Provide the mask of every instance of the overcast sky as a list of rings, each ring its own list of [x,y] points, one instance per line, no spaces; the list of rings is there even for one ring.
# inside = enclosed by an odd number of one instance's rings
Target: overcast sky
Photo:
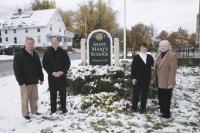
[[[129,28],[134,25],[141,22],[148,25],[153,24],[159,32],[161,30],[174,31],[180,26],[181,26],[190,32],[195,32],[196,28],[196,18],[198,11],[198,0],[127,0],[127,28]],[[0,0],[0,17],[2,17],[9,13],[18,8],[23,8],[28,5],[31,1],[32,0]],[[57,6],[59,8],[66,10],[70,9],[75,10],[78,8],[78,4],[82,3],[84,1],[82,0],[56,0]],[[121,27],[123,26],[123,15],[124,13],[123,8],[123,4],[124,0],[112,0],[112,7],[116,10],[118,11],[117,18],[117,20]]]

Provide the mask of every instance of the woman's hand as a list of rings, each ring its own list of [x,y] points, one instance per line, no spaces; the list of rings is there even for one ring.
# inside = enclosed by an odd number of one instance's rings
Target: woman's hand
[[[136,85],[137,81],[138,80],[134,79],[132,81],[133,85]]]
[[[152,85],[154,85],[154,80],[152,78],[150,81],[150,85],[154,86]]]

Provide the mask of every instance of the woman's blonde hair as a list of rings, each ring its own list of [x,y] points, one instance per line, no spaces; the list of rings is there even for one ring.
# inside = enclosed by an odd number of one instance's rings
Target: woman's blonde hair
[[[168,50],[172,50],[172,48],[170,42],[167,40],[163,40],[159,42],[159,46],[160,48],[160,45],[165,45],[166,46]],[[159,52],[160,50],[159,49],[158,47]]]

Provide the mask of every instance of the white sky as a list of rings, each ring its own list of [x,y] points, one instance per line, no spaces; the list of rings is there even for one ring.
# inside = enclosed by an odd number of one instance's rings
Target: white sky
[[[134,25],[140,22],[141,22],[148,25],[153,24],[159,32],[160,30],[175,31],[180,25],[191,33],[196,31],[196,18],[198,11],[198,0],[127,0],[127,28],[130,28],[129,29]],[[0,0],[0,17],[2,17],[13,10],[18,8],[22,8],[26,6],[30,3],[31,0]],[[57,6],[59,8],[66,10],[70,9],[74,10],[78,8],[78,4],[83,2],[85,0],[56,0]],[[116,10],[118,11],[117,18],[117,20],[121,27],[123,26],[123,13],[124,15],[123,7],[124,9],[123,4],[124,0],[111,0],[112,2],[112,7]]]

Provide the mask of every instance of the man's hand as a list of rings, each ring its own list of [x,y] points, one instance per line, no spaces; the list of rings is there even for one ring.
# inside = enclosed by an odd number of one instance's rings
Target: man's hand
[[[137,81],[138,80],[134,79],[132,81],[133,85],[136,85]]]
[[[57,78],[63,75],[65,73],[61,71],[57,71],[59,72],[53,72],[52,75]]]
[[[43,81],[39,81],[39,84],[42,85],[43,83]]]
[[[27,85],[23,84],[21,85],[19,86],[21,87],[25,87]]]
[[[168,89],[172,89],[173,87],[173,85],[168,85]]]
[[[63,71],[59,71],[56,73],[60,76],[59,77],[63,75],[65,73]]]
[[[56,77],[57,76],[57,72],[53,72],[52,75],[52,76]]]
[[[152,85],[154,85],[154,80],[152,78],[150,81],[150,85],[154,86]]]

